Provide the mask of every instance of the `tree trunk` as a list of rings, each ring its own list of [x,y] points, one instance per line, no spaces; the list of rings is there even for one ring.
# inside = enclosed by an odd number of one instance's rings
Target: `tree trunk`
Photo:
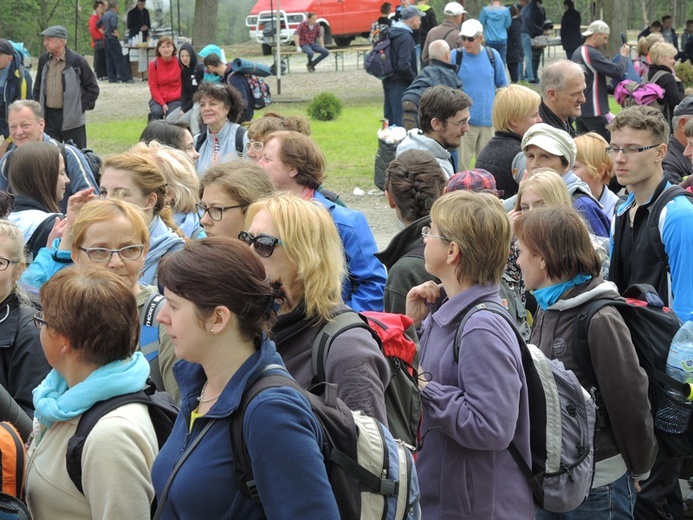
[[[619,3],[611,1],[602,2],[603,14],[603,20],[610,26],[610,36],[608,45],[604,51],[605,56],[610,58],[617,54],[622,44],[620,33],[626,33],[627,29],[628,11],[630,7],[627,2]]]
[[[192,41],[196,48],[201,48],[209,44],[216,42],[218,7],[219,0],[195,0],[195,9],[192,34]]]

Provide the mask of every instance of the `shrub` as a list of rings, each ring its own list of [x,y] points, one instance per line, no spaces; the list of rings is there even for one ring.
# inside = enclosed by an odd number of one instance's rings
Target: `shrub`
[[[331,92],[322,92],[313,98],[307,109],[308,114],[312,119],[320,121],[330,121],[335,119],[340,115],[343,106],[341,101]]]
[[[693,87],[693,65],[689,62],[685,62],[675,66],[676,76],[681,79],[685,87]]]

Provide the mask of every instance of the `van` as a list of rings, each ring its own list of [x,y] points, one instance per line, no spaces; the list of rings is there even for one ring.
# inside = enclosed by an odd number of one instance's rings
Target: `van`
[[[335,44],[340,47],[348,46],[356,36],[368,37],[372,24],[380,15],[380,6],[385,0],[281,0],[279,15],[280,19],[280,42],[282,46],[294,43],[293,36],[298,25],[305,20],[307,12],[315,12],[323,29],[325,45]],[[246,25],[249,29],[249,38],[262,44],[263,55],[270,55],[275,42],[276,30],[276,0],[258,0],[246,19]]]

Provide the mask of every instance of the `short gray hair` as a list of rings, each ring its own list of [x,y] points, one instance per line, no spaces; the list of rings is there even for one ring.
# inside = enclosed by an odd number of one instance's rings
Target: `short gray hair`
[[[543,71],[541,81],[541,87],[542,97],[546,96],[549,90],[560,91],[564,89],[568,80],[580,75],[584,75],[585,71],[583,66],[570,60],[563,59],[557,61],[546,67]]]
[[[43,118],[43,113],[42,108],[39,102],[32,100],[23,99],[14,101],[8,108],[8,112],[18,112],[25,108],[29,108],[34,115],[37,121]]]

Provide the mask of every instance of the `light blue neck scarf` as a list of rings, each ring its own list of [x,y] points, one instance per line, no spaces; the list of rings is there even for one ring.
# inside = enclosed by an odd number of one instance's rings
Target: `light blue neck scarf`
[[[532,293],[541,309],[545,311],[549,307],[558,301],[561,295],[566,291],[571,288],[591,280],[592,276],[590,275],[579,274],[572,279],[572,280],[546,287],[534,290]]]
[[[33,399],[35,410],[35,416],[45,427],[50,428],[53,423],[65,421],[80,415],[90,408],[97,402],[119,395],[135,392],[143,389],[150,371],[149,364],[141,352],[137,352],[127,359],[114,361],[95,370],[83,381],[68,389],[67,381],[54,369],[50,372],[38,387],[33,390]]]

